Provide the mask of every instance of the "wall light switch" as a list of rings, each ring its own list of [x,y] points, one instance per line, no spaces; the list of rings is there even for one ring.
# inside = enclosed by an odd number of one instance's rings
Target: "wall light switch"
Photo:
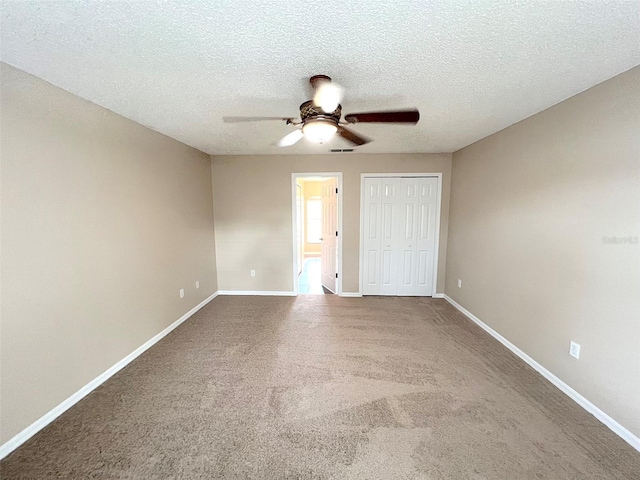
[[[256,271],[254,270],[250,270],[250,275],[251,277],[255,277],[256,275]]]
[[[462,288],[462,282],[460,278],[459,280],[458,278],[457,283],[458,288]]]
[[[199,281],[196,281],[195,284],[196,289],[199,289],[200,283],[199,285]]]
[[[184,289],[180,289],[179,294],[180,294],[180,298],[184,298],[185,294]]]
[[[579,359],[580,351],[580,345],[572,341],[571,340],[569,354],[577,359]]]

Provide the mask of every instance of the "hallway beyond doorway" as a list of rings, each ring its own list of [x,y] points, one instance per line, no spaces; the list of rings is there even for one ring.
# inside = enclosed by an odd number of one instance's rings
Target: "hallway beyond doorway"
[[[303,264],[303,268],[298,278],[298,290],[299,294],[331,294],[333,293],[323,287],[321,281],[321,259],[318,257],[305,257]]]
[[[292,180],[293,271],[294,293],[337,294],[341,293],[342,211],[342,172],[337,172],[314,173],[292,173]],[[306,259],[316,259],[316,262],[311,262],[304,273]],[[319,285],[314,276],[319,267]]]

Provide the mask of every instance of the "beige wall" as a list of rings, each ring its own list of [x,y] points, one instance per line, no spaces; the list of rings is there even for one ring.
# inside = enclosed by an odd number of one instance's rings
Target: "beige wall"
[[[216,285],[210,157],[9,66],[1,64],[1,248],[0,443],[5,442],[218,290]],[[179,288],[186,289],[185,299],[179,299]],[[200,290],[195,289],[195,280],[200,280]]]
[[[603,237],[640,237],[640,66],[455,153],[454,153],[446,283],[446,293],[635,434],[640,436],[640,244],[603,244]],[[567,355],[571,339],[582,345],[579,361]],[[457,289],[456,280],[461,278],[463,289]]]
[[[359,267],[360,185],[362,173],[443,173],[443,187],[440,246],[438,277],[438,292],[443,292],[446,254],[451,154],[360,154],[351,153],[339,155],[227,156],[213,157],[212,162],[216,224],[216,245],[219,288],[223,290],[266,291],[293,291],[292,226],[292,173],[343,172],[343,226],[343,292],[357,292],[359,288]],[[249,277],[250,269],[256,269],[256,277]]]

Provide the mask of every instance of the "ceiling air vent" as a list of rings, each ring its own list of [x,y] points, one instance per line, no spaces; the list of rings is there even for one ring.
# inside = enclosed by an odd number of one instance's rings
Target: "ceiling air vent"
[[[353,149],[331,149],[330,152],[333,153],[343,153],[352,152],[355,150]]]

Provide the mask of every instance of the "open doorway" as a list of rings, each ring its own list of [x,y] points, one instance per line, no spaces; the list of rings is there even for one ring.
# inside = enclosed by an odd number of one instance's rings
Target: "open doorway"
[[[292,175],[293,188],[294,276],[294,289],[296,294],[332,294],[341,292],[341,217],[341,193],[342,173],[302,173]]]

